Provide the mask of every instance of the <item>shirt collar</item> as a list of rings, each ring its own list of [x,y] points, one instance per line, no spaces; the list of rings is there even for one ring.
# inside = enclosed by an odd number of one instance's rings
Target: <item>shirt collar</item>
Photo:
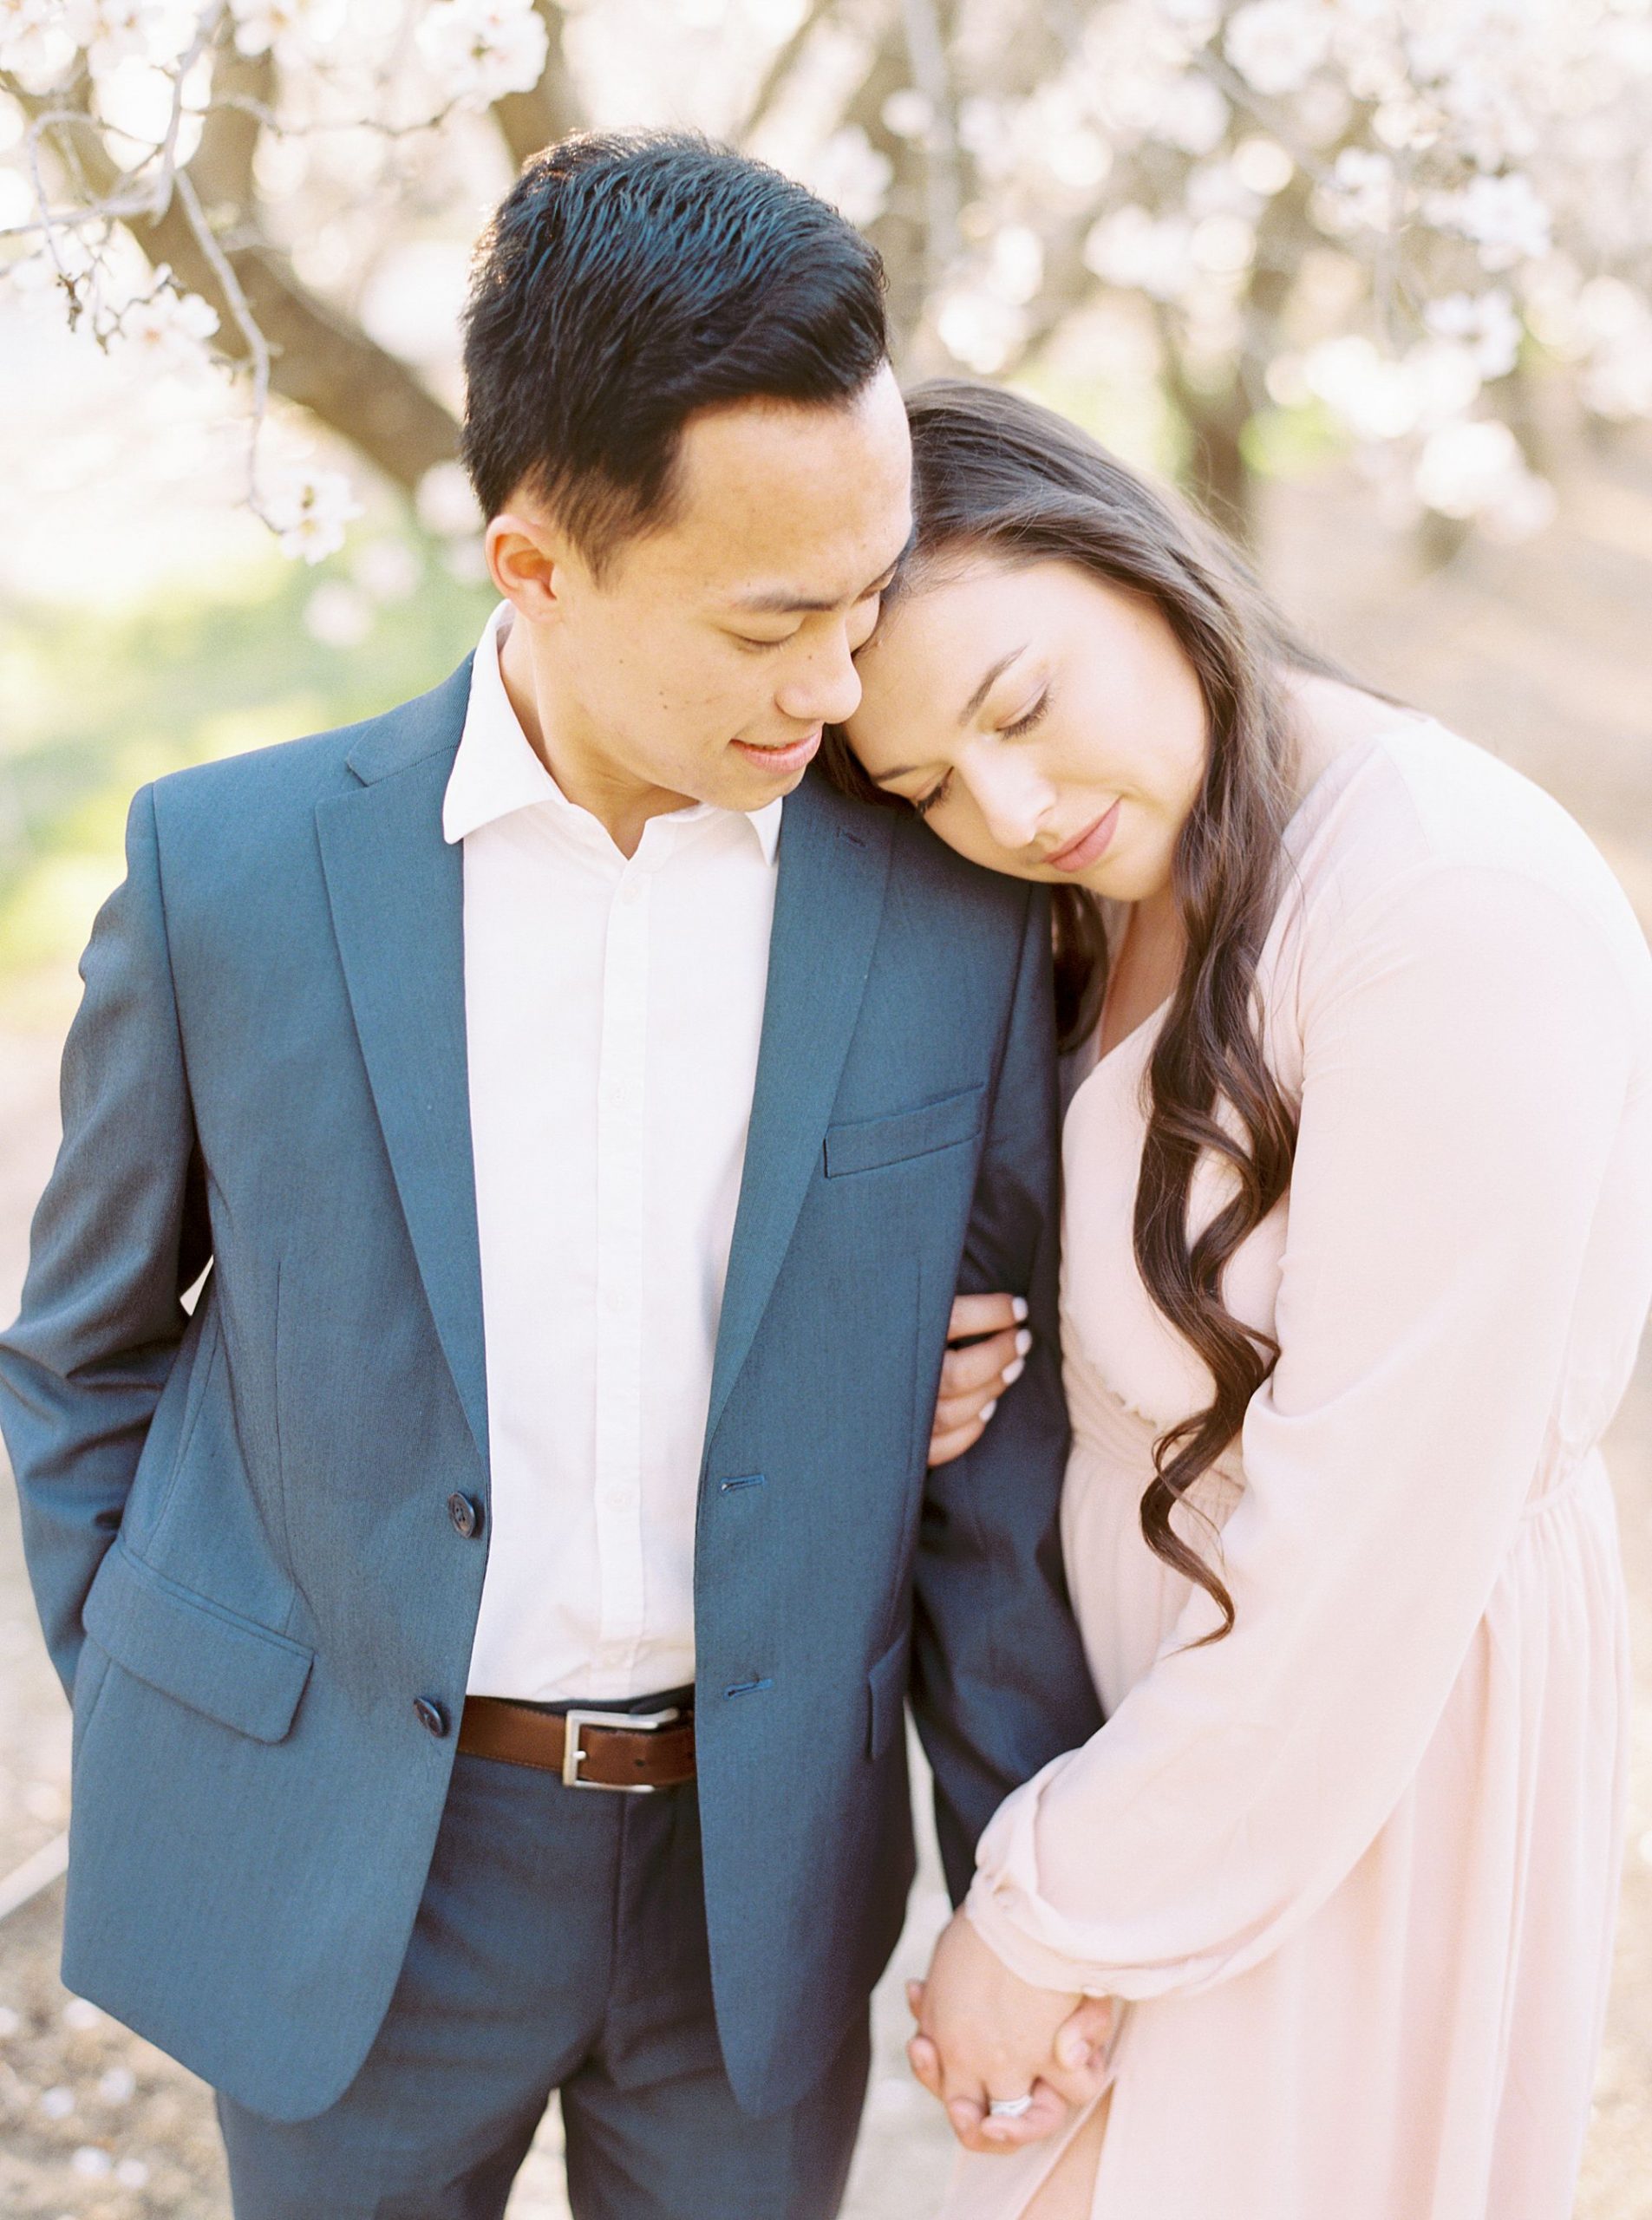
[[[461,737],[444,796],[442,824],[446,840],[459,843],[483,826],[528,806],[545,806],[569,821],[569,830],[591,828],[608,839],[589,813],[568,800],[532,747],[509,701],[500,667],[500,647],[512,613],[503,601],[488,618],[473,663],[469,697]],[[740,819],[750,826],[771,866],[777,854],[783,800],[779,799],[754,813],[731,812],[705,802],[650,821],[648,828],[669,826],[674,835],[708,820]]]

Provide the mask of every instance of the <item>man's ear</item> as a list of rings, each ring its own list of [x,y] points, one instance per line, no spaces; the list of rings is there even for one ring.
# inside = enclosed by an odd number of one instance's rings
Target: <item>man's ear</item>
[[[489,573],[499,593],[530,624],[544,624],[556,620],[568,581],[572,552],[551,522],[523,505],[503,509],[488,522],[485,537],[485,552]]]

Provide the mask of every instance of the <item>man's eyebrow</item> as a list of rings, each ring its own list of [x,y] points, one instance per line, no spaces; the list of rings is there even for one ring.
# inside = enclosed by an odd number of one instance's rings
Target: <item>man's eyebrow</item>
[[[999,659],[986,673],[960,714],[957,722],[960,728],[966,727],[979,710],[995,682],[1026,650],[1027,643],[1023,643]],[[875,776],[872,782],[880,787],[912,775],[924,766],[896,767]]]
[[[828,612],[840,605],[837,600],[812,598],[797,595],[782,587],[737,597],[729,605],[746,612],[781,615]],[[902,558],[897,557],[875,580],[861,591],[860,599],[891,583]]]

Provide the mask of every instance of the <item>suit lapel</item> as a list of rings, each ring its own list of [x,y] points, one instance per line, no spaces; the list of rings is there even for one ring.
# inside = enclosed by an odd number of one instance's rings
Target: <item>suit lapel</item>
[[[319,805],[317,826],[334,927],[368,1077],[422,1283],[441,1346],[484,1464],[487,1452],[486,1381],[480,1277],[469,1113],[463,969],[462,850],[442,837],[441,806],[468,696],[467,664],[434,694],[380,722],[350,759],[362,788]]]
[[[857,808],[813,774],[785,802],[761,1048],[744,1166],[715,1354],[707,1434],[709,1441],[761,1323],[816,1166],[863,996],[881,918],[892,839],[893,813]]]

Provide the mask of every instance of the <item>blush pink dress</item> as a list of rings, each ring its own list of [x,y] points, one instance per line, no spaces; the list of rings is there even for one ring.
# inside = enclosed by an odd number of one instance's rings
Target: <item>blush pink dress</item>
[[[1231,1263],[1226,1299],[1282,1348],[1232,1449],[1201,1488],[1237,1615],[1233,1635],[1195,1650],[1216,1610],[1145,1547],[1137,1519],[1155,1435],[1207,1398],[1198,1360],[1153,1308],[1133,1263],[1132,1218],[1155,1018],[1113,1048],[1079,1088],[1067,1118],[1063,1346],[1074,1435],[1062,1518],[1069,1580],[1108,1723],[1007,1800],[984,1837],[968,1913],[1002,1958],[1033,1983],[1123,1999],[1093,2220],[1564,2220],[1570,2210],[1606,1995],[1624,1814],[1626,1623],[1612,1501],[1597,1443],[1629,1381],[1652,1287],[1652,959],[1629,904],[1585,836],[1541,791],[1440,726],[1415,717],[1342,755],[1312,789],[1287,832],[1289,868],[1259,972],[1268,1055],[1301,1116],[1291,1191]],[[945,2220],[1008,2220],[1024,2210],[1060,2145],[958,2163]],[[1208,1166],[1195,1184],[1193,1218],[1206,1220],[1229,1190]]]

